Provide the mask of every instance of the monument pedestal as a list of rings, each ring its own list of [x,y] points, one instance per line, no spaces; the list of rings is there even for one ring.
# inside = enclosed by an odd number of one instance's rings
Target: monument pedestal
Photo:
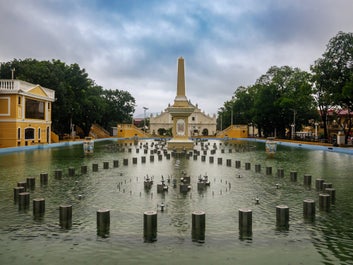
[[[186,150],[192,150],[194,147],[194,143],[192,140],[184,139],[186,140],[177,139],[173,139],[169,141],[168,140],[167,147],[170,150],[175,150],[178,152],[180,152]]]

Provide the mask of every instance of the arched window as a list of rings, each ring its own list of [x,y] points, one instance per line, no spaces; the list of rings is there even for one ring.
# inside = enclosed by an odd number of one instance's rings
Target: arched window
[[[25,139],[28,140],[34,140],[34,128],[26,128],[25,131]]]

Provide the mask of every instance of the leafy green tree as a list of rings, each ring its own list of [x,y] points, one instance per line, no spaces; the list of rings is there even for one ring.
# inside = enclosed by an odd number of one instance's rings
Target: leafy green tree
[[[228,127],[230,123],[254,125],[258,128],[260,137],[263,131],[264,136],[274,136],[285,137],[287,131],[291,130],[293,124],[295,124],[296,130],[301,129],[303,125],[308,124],[310,119],[315,119],[317,113],[312,95],[312,90],[310,82],[310,74],[297,68],[292,68],[288,66],[279,67],[273,66],[265,74],[260,77],[254,85],[247,87],[238,87],[231,100],[225,102],[223,107],[219,109],[219,118],[222,114],[223,128]]]
[[[310,74],[297,68],[292,68],[288,66],[279,67],[273,66],[268,70],[266,74],[260,77],[257,81],[258,86],[255,108],[257,111],[256,120],[264,130],[265,136],[271,134],[275,134],[280,137],[286,137],[286,130],[291,130],[292,124],[295,125],[295,130],[301,130],[303,126],[308,125],[310,119],[315,119],[317,115],[315,107],[315,103],[312,96],[312,88],[310,82]]]
[[[19,60],[15,59],[13,61],[2,63],[0,69],[0,78],[11,78],[11,69],[15,69],[15,77],[25,81],[55,90],[56,101],[54,103],[52,109],[52,127],[53,131],[60,135],[65,133],[69,133],[71,129],[71,124],[77,125],[84,131],[84,135],[88,135],[90,128],[93,123],[97,123],[108,129],[112,126],[116,126],[117,122],[131,122],[132,115],[134,112],[135,100],[127,91],[113,90],[106,91],[101,87],[96,85],[94,81],[90,79],[86,71],[77,64],[68,65],[59,60],[45,61],[38,61],[34,59]]]
[[[340,32],[330,40],[321,58],[317,60],[311,68],[313,73],[316,92],[316,97],[319,104],[321,115],[325,130],[326,130],[327,112],[329,108],[338,108],[347,110],[347,116],[345,120],[346,124],[343,124],[343,120],[337,120],[340,124],[341,129],[345,132],[346,140],[351,131],[352,125],[353,97],[353,33],[348,33]],[[325,131],[325,135],[327,138],[327,131]]]
[[[105,114],[102,118],[102,126],[106,128],[115,126],[119,123],[132,123],[132,114],[135,108],[135,100],[129,92],[120,90],[103,90],[102,96],[105,102]]]

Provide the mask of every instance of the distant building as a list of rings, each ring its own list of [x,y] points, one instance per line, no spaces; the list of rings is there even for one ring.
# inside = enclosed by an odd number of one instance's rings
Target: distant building
[[[216,128],[217,122],[216,115],[211,116],[206,114],[199,109],[197,103],[193,112],[188,118],[188,128],[189,136],[193,137],[194,136],[214,136],[216,133]],[[165,131],[171,129],[173,125],[172,118],[171,114],[168,112],[168,108],[167,108],[158,115],[155,116],[151,115],[149,119],[149,125],[150,123],[149,130],[150,134],[155,135],[159,135],[159,132]]]
[[[51,124],[52,104],[55,100],[55,91],[38,85],[31,84],[27,82],[19,80],[0,80],[0,148],[7,147],[24,146],[51,142]]]

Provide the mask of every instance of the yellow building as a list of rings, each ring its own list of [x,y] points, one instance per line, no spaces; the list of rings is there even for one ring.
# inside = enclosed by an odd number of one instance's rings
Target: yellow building
[[[0,148],[32,145],[36,144],[49,143],[51,142],[51,122],[52,104],[55,100],[55,91],[38,85],[31,84],[27,82],[19,80],[0,80]]]

